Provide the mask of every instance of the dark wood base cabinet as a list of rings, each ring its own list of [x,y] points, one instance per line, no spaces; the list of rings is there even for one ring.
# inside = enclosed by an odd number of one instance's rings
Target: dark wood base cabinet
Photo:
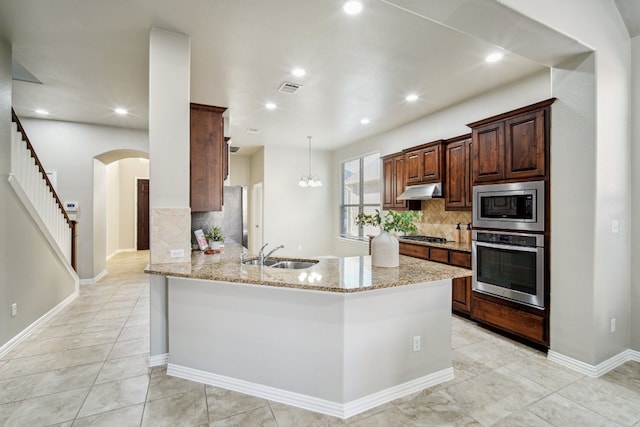
[[[480,323],[495,327],[528,341],[538,344],[541,346],[548,348],[549,340],[548,322],[545,312],[532,307],[523,306],[509,301],[496,298],[477,292],[473,292],[471,307],[471,318]]]
[[[471,283],[472,279],[471,277],[465,277],[461,278],[456,278],[452,280],[452,309],[456,312],[468,315],[471,311],[471,303],[472,287]]]
[[[471,268],[471,254],[467,252],[456,251],[443,248],[439,248],[400,242],[399,247],[400,254],[413,257],[456,266],[469,269]],[[471,298],[472,290],[471,283],[472,277],[468,277],[456,278],[452,280],[452,310],[457,313],[468,317],[471,312]]]

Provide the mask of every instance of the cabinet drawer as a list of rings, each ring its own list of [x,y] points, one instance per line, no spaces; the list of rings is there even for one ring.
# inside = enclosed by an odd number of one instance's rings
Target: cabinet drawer
[[[430,260],[443,263],[449,263],[449,251],[446,249],[435,248],[431,248],[430,253]]]
[[[461,267],[471,269],[471,253],[452,251],[450,253],[450,264]]]
[[[399,252],[401,255],[405,255],[423,259],[429,259],[429,247],[418,245],[409,244],[400,242],[399,247]]]
[[[478,320],[540,343],[544,343],[544,332],[545,321],[544,317],[522,311],[483,299],[479,298],[472,298],[472,318]]]

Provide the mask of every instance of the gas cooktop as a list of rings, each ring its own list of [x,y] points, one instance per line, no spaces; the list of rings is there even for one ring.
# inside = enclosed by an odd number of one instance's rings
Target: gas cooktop
[[[401,237],[404,239],[413,240],[422,242],[441,243],[446,243],[447,239],[445,238],[429,236],[411,235],[413,236],[407,236]]]

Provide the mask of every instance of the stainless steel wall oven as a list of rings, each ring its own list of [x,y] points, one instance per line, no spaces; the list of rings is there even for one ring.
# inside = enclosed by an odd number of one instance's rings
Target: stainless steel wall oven
[[[544,236],[540,234],[530,234],[474,230],[472,246],[473,290],[480,292],[512,300],[535,307],[539,309],[544,309],[545,252],[544,243]]]

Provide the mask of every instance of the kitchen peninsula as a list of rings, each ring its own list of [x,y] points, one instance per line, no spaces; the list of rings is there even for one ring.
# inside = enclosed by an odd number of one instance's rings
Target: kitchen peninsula
[[[241,246],[228,243],[223,254],[209,255],[194,251],[191,263],[151,264],[145,271],[152,274],[152,286],[166,289],[166,304],[151,305],[151,325],[165,322],[168,345],[168,374],[177,376],[344,418],[354,415],[394,399],[453,378],[451,351],[451,279],[471,275],[469,270],[409,257],[401,256],[399,268],[372,268],[369,256],[334,258],[322,258],[311,267],[303,269],[282,269],[240,264]]]

